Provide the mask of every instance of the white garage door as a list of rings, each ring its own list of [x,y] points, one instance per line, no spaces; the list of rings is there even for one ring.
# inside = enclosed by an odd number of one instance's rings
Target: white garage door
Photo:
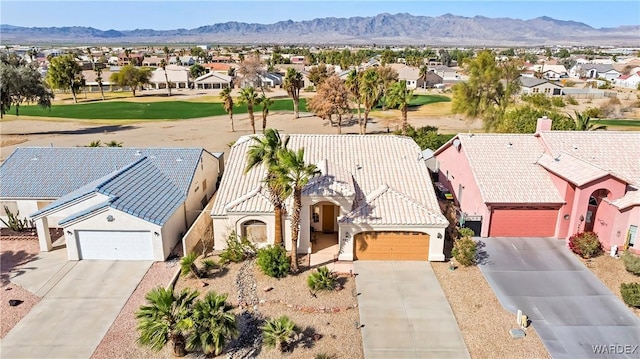
[[[78,231],[78,249],[80,259],[126,260],[153,260],[153,247],[150,232],[146,231]]]

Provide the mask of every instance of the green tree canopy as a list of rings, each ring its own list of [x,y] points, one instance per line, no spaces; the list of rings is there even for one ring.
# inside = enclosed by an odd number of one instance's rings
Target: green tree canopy
[[[126,86],[131,88],[134,97],[137,88],[150,83],[151,72],[151,68],[141,68],[135,67],[131,65],[126,65],[121,68],[119,72],[113,73],[110,78],[111,81],[119,86]]]
[[[71,91],[74,100],[77,104],[77,97],[76,95],[85,84],[84,76],[82,74],[82,70],[80,66],[76,61],[73,55],[69,54],[52,58],[49,67],[46,80],[51,88]]]
[[[0,118],[10,110],[11,106],[15,106],[17,117],[19,114],[19,107],[22,102],[33,102],[44,108],[50,108],[54,95],[44,82],[42,77],[35,67],[17,59],[17,57],[6,56],[2,55],[0,59]]]
[[[201,64],[197,63],[190,67],[190,76],[194,79],[195,79],[205,74],[206,72],[206,70]]]
[[[537,120],[545,116],[552,120],[552,130],[576,130],[575,125],[572,119],[554,110],[534,107],[529,105],[525,105],[509,109],[505,114],[502,121],[496,130],[502,133],[535,133]]]

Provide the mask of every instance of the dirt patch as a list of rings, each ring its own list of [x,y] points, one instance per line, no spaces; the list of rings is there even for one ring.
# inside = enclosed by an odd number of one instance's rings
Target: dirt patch
[[[517,327],[515,320],[515,315],[507,311],[502,307],[478,267],[460,267],[453,271],[449,270],[449,263],[431,262],[431,265],[451,307],[470,354],[472,358],[550,358],[544,345],[532,327],[527,328],[525,339],[512,339],[509,334],[509,330]]]
[[[1,275],[0,296],[0,311],[1,315],[0,326],[0,338],[4,338],[7,333],[40,301],[39,297],[16,284],[10,281],[10,276],[12,272],[21,271],[20,267],[26,264],[37,257],[39,252],[39,246],[37,241],[29,240],[6,240],[2,239],[0,243],[1,254],[0,255],[0,271]],[[9,300],[18,300],[22,302],[18,305],[13,307],[9,305]]]
[[[581,259],[585,264],[622,302],[622,298],[620,292],[620,284],[625,283],[640,282],[640,277],[629,272],[625,269],[624,264],[621,259],[612,257],[608,255],[602,255],[587,261]],[[636,316],[640,317],[640,308],[633,308],[629,308]]]
[[[0,142],[0,147],[4,147],[17,145],[25,142],[28,141],[28,138],[20,136],[4,136]]]

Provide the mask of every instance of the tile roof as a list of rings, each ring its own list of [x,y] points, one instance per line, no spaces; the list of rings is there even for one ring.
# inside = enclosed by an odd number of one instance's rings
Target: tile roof
[[[289,149],[305,148],[305,162],[318,164],[321,170],[326,162],[323,174],[313,180],[304,190],[306,194],[323,193],[334,193],[342,195],[354,193],[356,200],[366,198],[385,184],[389,189],[386,195],[381,194],[379,199],[377,211],[384,211],[385,219],[390,224],[404,224],[409,220],[418,224],[444,226],[447,220],[440,213],[439,207],[427,168],[420,156],[421,151],[414,141],[409,138],[400,136],[352,135],[290,135]],[[225,171],[212,210],[212,216],[225,216],[234,211],[240,202],[245,202],[250,198],[259,198],[260,204],[251,204],[251,210],[272,212],[272,207],[268,199],[268,195],[260,184],[266,173],[264,167],[257,167],[244,174],[246,163],[246,153],[252,142],[251,136],[243,136],[232,146],[225,167]],[[410,219],[404,218],[404,213],[411,213]],[[359,207],[365,203],[357,203]]]
[[[192,180],[204,150],[200,149],[178,149],[150,148],[146,149],[124,148],[17,148],[0,168],[1,192],[4,198],[59,198],[31,216],[37,216],[50,212],[59,207],[93,194],[102,195],[109,206],[150,222],[162,225],[179,206],[186,200]],[[87,214],[85,210],[62,220],[66,222]]]
[[[570,155],[563,151],[561,154],[555,157],[545,154],[539,159],[537,163],[548,170],[567,180],[577,186],[581,186],[590,182],[608,175],[608,172],[601,169],[589,163]]]
[[[536,137],[526,134],[461,134],[453,139],[459,139],[467,157],[473,174],[485,203],[564,203],[563,199],[558,192],[554,184],[544,169],[536,164],[538,160],[545,151]],[[435,153],[440,152],[443,147]]]
[[[624,196],[620,198],[610,202],[612,204],[617,207],[621,210],[634,206],[640,206],[640,190],[635,189],[633,190],[629,190]]]
[[[549,83],[550,84],[559,87],[563,87],[549,81],[545,79],[540,79],[533,77],[520,76],[520,82],[522,87],[527,87],[529,88]]]
[[[564,152],[572,156],[599,168],[618,178],[636,186],[640,185],[640,132],[628,131],[547,131],[540,133],[541,137],[551,152],[551,156],[556,156]]]

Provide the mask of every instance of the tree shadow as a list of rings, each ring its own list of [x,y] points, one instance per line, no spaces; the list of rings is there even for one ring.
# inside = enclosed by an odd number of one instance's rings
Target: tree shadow
[[[309,349],[313,348],[315,346],[316,342],[322,339],[323,335],[318,333],[314,327],[308,326],[298,333],[297,337],[290,345],[291,349],[301,346],[302,348]]]
[[[262,332],[260,328],[264,323],[264,319],[256,312],[243,311],[238,317],[238,327],[239,333],[238,337],[230,342],[226,351],[227,357],[248,359],[257,357],[260,354],[262,346]]]
[[[484,248],[486,247],[486,243],[485,242],[481,240],[477,240],[476,245],[476,263],[480,265],[484,265],[489,264],[489,256],[488,254]]]
[[[138,126],[124,125],[107,125],[103,126],[89,127],[72,130],[63,130],[47,131],[24,133],[13,133],[10,135],[17,135],[21,136],[32,135],[70,135],[93,134],[101,134],[105,133],[122,131],[135,129],[139,128]]]
[[[16,268],[38,258],[37,254],[27,252],[22,250],[16,252],[10,251],[2,252],[0,256],[0,267],[1,271],[0,276],[1,287],[10,284],[11,274],[18,276],[24,274],[28,270],[35,269],[31,267],[26,267]]]

